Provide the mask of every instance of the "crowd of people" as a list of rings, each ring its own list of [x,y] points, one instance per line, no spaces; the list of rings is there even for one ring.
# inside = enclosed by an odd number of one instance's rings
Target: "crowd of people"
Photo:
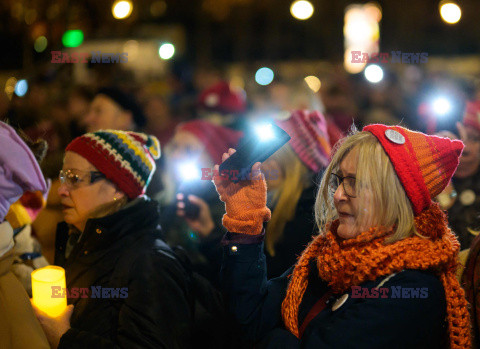
[[[347,348],[469,348],[479,340],[476,300],[480,249],[480,104],[472,93],[455,127],[430,131],[413,116],[402,121],[402,115],[413,106],[394,102],[379,89],[363,101],[370,107],[362,111],[348,98],[352,88],[342,79],[326,83],[317,95],[307,88],[294,90],[281,80],[259,93],[241,90],[212,74],[197,96],[184,86],[168,94],[143,86],[133,93],[122,86],[76,86],[60,92],[41,79],[34,82],[25,98],[13,97],[4,111],[0,125],[0,342],[1,348],[189,348],[195,345],[223,348],[305,348],[322,347]],[[68,308],[58,317],[52,317],[27,301],[32,295],[30,272],[50,264],[65,268],[67,290],[99,287],[124,289],[126,297],[68,297]],[[254,122],[271,122],[287,132],[291,140],[262,163],[253,164],[249,178],[236,182],[219,174],[218,166],[232,156],[248,137],[254,137]],[[211,181],[202,177],[205,172],[214,173]]]

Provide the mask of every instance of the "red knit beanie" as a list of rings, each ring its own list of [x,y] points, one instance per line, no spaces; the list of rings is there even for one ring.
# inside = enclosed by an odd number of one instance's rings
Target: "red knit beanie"
[[[227,82],[223,81],[217,83],[201,92],[198,101],[199,106],[204,109],[225,114],[232,114],[241,113],[246,110],[246,98],[242,92],[233,90]]]
[[[416,216],[431,205],[432,199],[442,192],[449,182],[457,167],[464,145],[461,141],[415,132],[399,126],[389,126],[378,124],[364,126],[363,131],[371,132],[378,140],[389,157],[412,205]]]
[[[475,101],[473,102],[467,102],[466,108],[464,113],[463,122],[464,125],[470,127],[474,128],[477,132],[480,132],[480,101]]]
[[[314,172],[317,173],[328,165],[330,158],[330,150],[331,150],[327,128],[327,123],[323,115],[317,111],[297,110],[292,112],[289,118],[284,120],[276,120],[276,124],[284,130],[290,135],[291,139],[289,143],[297,155],[304,164]]]
[[[227,152],[229,148],[234,148],[237,146],[240,139],[243,135],[243,133],[226,127],[217,125],[205,120],[195,120],[186,122],[179,125],[176,131],[185,131],[190,133],[197,137],[204,146],[206,150],[215,164],[221,163],[223,153]]]

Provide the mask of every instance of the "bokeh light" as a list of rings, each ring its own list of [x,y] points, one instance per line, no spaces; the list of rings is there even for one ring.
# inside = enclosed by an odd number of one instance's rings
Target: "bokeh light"
[[[47,38],[45,36],[41,36],[37,38],[34,43],[34,48],[36,52],[42,52],[47,48],[48,42]]]
[[[376,83],[380,82],[383,78],[384,75],[383,70],[379,65],[372,64],[372,65],[367,66],[364,73],[367,80],[372,83]]]
[[[76,47],[80,46],[83,42],[84,38],[84,34],[81,30],[75,29],[77,30],[68,30],[63,34],[62,38],[62,42],[65,47]]]
[[[16,83],[14,91],[17,96],[20,97],[24,97],[28,90],[28,84],[26,80],[25,79],[21,79],[23,80],[20,80]]]
[[[452,105],[449,99],[445,97],[438,97],[433,100],[432,105],[432,109],[435,114],[439,116],[444,116],[449,113],[452,109]]]
[[[255,75],[255,80],[259,85],[263,85],[264,86],[268,85],[273,81],[274,77],[274,73],[271,68],[265,67],[261,67],[263,68],[258,69]]]
[[[161,59],[166,60],[170,59],[174,56],[175,52],[175,48],[173,44],[169,43],[165,43],[161,45],[158,52]]]
[[[133,8],[131,1],[123,0],[122,1],[118,1],[113,4],[112,9],[112,13],[114,18],[119,19],[124,19],[130,16],[132,12]]]
[[[314,9],[313,5],[308,1],[304,0],[299,0],[294,2],[293,2],[290,8],[291,15],[295,18],[300,20],[304,20],[308,19],[313,15]]]
[[[442,18],[446,23],[453,24],[458,23],[461,18],[461,10],[460,8],[456,3],[448,1],[449,2],[442,2],[440,5],[440,13]]]
[[[317,92],[320,90],[321,86],[321,82],[319,78],[315,76],[308,76],[304,78],[305,81],[311,90],[316,93]]]

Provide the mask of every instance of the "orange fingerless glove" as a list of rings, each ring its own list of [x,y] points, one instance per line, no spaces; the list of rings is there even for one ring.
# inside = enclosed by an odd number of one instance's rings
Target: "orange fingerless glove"
[[[226,214],[223,216],[222,225],[229,231],[235,233],[241,233],[251,235],[256,235],[261,233],[263,228],[263,223],[271,219],[271,211],[266,206],[267,186],[264,178],[238,182],[234,183],[217,175],[213,177],[213,181],[220,196],[220,200],[225,203]]]

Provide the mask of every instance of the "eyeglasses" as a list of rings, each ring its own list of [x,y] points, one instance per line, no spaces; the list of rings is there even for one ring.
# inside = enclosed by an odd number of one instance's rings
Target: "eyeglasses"
[[[343,184],[343,188],[345,192],[346,195],[351,198],[355,198],[356,196],[356,178],[351,176],[347,176],[343,177],[337,174],[331,172],[332,178],[330,186],[334,191],[335,192],[341,184]]]
[[[61,170],[59,174],[59,179],[62,184],[66,184],[70,188],[77,188],[81,186],[81,183],[85,183],[92,184],[102,179],[106,178],[104,174],[100,172],[96,171],[89,171],[73,170],[69,169],[67,170]]]

